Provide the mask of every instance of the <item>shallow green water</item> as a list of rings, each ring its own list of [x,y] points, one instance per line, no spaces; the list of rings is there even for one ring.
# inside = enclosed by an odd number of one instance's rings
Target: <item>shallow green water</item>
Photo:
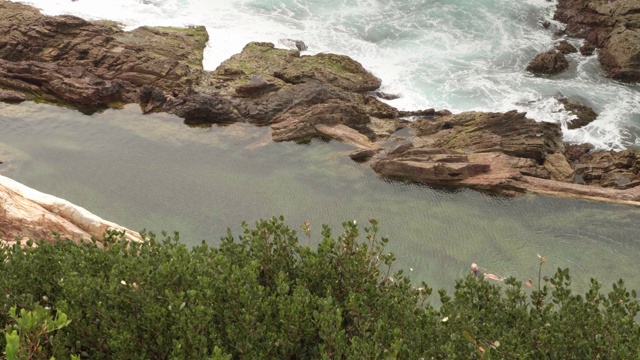
[[[67,109],[31,103],[17,105],[0,104],[0,157],[6,161],[0,167],[0,173],[44,192],[59,196],[86,208],[102,217],[136,230],[147,229],[155,232],[178,230],[184,243],[198,244],[202,239],[215,244],[229,227],[237,234],[242,220],[250,221],[282,214],[294,229],[309,218],[315,238],[324,222],[338,231],[341,222],[354,219],[365,225],[369,216],[380,219],[383,234],[391,239],[389,250],[396,253],[399,265],[411,272],[413,279],[427,281],[432,287],[452,287],[454,278],[464,275],[472,261],[502,276],[512,275],[524,280],[537,275],[537,253],[548,257],[547,274],[559,267],[571,267],[576,287],[583,289],[591,276],[608,284],[622,277],[633,288],[640,289],[640,273],[636,270],[640,259],[640,208],[544,196],[496,197],[469,190],[444,190],[384,180],[376,176],[368,165],[352,162],[346,155],[353,149],[342,143],[315,141],[307,145],[271,142],[269,129],[242,124],[207,128],[188,128],[178,118],[168,115],[142,115],[136,106],[89,116]]]

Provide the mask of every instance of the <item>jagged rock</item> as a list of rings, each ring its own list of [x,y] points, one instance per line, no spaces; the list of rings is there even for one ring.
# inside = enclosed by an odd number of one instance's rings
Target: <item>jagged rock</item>
[[[574,170],[568,162],[564,155],[560,151],[552,154],[548,154],[545,158],[544,164],[544,168],[548,171],[551,179],[564,182],[573,182],[574,178]]]
[[[389,94],[384,92],[378,91],[374,92],[373,91],[373,95],[379,98],[386,100],[394,100],[400,98],[400,96],[395,94]]]
[[[559,98],[558,101],[563,104],[566,110],[575,115],[577,118],[570,121],[567,124],[568,129],[576,129],[584,126],[592,122],[597,119],[598,115],[593,109],[585,105],[573,102],[566,98]]]
[[[280,89],[279,85],[269,82],[259,76],[255,75],[251,78],[251,82],[249,84],[245,84],[239,85],[235,88],[235,92],[237,96],[246,97],[253,97],[261,95],[272,91],[276,91]]]
[[[640,82],[640,28],[628,28],[624,26],[617,26],[611,33],[605,45],[599,54],[599,59],[604,69],[610,77],[628,82]],[[640,19],[636,25],[640,27]],[[640,14],[640,5],[637,10]]]
[[[425,117],[429,118],[441,116],[451,115],[451,113],[448,109],[436,111],[433,107],[428,109],[419,110],[411,111],[400,111],[398,116],[403,117]]]
[[[383,119],[370,116],[370,124],[368,124],[369,129],[375,134],[374,140],[387,139],[399,130],[406,128],[406,123],[395,119]]]
[[[139,100],[144,113],[148,113],[152,111],[157,108],[162,107],[166,101],[166,97],[163,91],[159,88],[155,86],[151,85],[143,85],[140,91],[139,96]]]
[[[379,89],[381,81],[365,69],[357,62],[347,56],[323,53],[312,56],[300,56],[299,51],[295,50],[276,49],[272,43],[250,43],[243,48],[242,52],[225,61],[213,72],[214,80],[221,88],[235,87],[237,83],[245,83],[250,81],[251,76],[258,74],[266,80],[275,83],[299,84],[312,79],[345,91],[362,93]],[[230,72],[235,77],[229,77]]]
[[[512,111],[505,113],[492,113],[470,112],[444,116],[433,119],[423,118],[410,123],[416,137],[385,152],[379,153],[371,168],[382,175],[394,178],[403,178],[435,184],[453,184],[504,193],[525,192],[527,187],[520,185],[522,175],[551,178],[550,171],[541,165],[548,156],[558,153],[553,160],[564,159],[562,139],[559,124],[539,123],[525,117],[525,114]],[[554,166],[548,166],[556,177],[562,172]]]
[[[467,155],[444,149],[432,148],[410,148],[398,148],[386,157],[374,163],[372,167],[377,173],[389,177],[413,180],[435,184],[446,183],[463,180],[490,171],[490,165],[478,163],[470,162]]]
[[[30,61],[12,62],[0,59],[0,85],[18,90],[34,97],[43,97],[48,94],[47,100],[56,99],[71,103],[92,106],[102,106],[113,102],[122,101],[133,98],[132,89],[129,85],[120,80],[103,80],[92,73],[79,66],[69,67],[63,67],[50,63]]]
[[[611,172],[608,172],[601,177],[600,182],[600,186],[605,187],[609,187],[621,189],[628,189],[640,185],[640,179],[636,176],[627,172],[619,171],[621,172],[615,171]]]
[[[0,3],[0,11],[3,15],[0,19],[0,86],[21,91],[29,97],[51,101],[59,99],[69,103],[97,107],[116,102],[135,102],[139,86],[152,83],[157,87],[169,91],[187,88],[201,72],[202,53],[208,38],[205,27],[179,29],[142,27],[130,32],[124,32],[114,22],[89,22],[73,16],[45,16],[26,5],[5,1]]]
[[[225,123],[234,122],[240,120],[241,118],[234,109],[229,98],[216,93],[203,94],[199,93],[194,93],[174,100],[165,104],[165,107],[170,107],[172,112],[178,116],[184,119],[185,123],[191,125],[221,123]]]
[[[587,144],[565,144],[565,157],[570,163],[579,161],[580,157],[594,149],[593,145]]]
[[[527,65],[526,70],[536,75],[556,75],[568,69],[569,68],[569,64],[563,53],[556,50],[551,50],[544,53],[539,54]]]
[[[238,114],[252,122],[263,124],[270,122],[276,116],[283,113],[293,106],[303,106],[327,102],[331,99],[346,100],[340,93],[316,80],[310,80],[303,83],[292,85],[285,84],[279,91],[267,92],[260,95],[262,96],[239,99],[234,99],[233,104]]]
[[[582,45],[579,50],[580,50],[581,55],[586,56],[592,56],[596,48],[592,44],[588,43],[586,43]]]
[[[639,166],[638,161],[639,155],[631,150],[626,150],[621,152],[609,151],[588,152],[584,154],[575,162],[574,166],[577,175],[580,175],[586,184],[623,189],[627,189],[631,187],[630,185],[639,180],[638,176]]]
[[[361,162],[370,159],[372,166],[380,175],[429,183],[464,186],[506,194],[522,193],[527,191],[557,194],[563,192],[591,198],[640,203],[640,187],[634,186],[640,165],[635,154],[611,155],[614,165],[602,163],[606,157],[599,152],[565,156],[559,124],[535,121],[518,112],[494,113],[471,112],[452,114],[447,110],[400,111],[371,95],[381,86],[381,81],[348,56],[328,54],[301,57],[299,49],[276,49],[272,43],[248,43],[242,51],[224,62],[213,72],[203,71],[201,65],[203,49],[208,37],[204,27],[181,29],[143,27],[127,33],[111,22],[90,22],[70,16],[45,17],[29,6],[3,1],[0,7],[0,86],[23,93],[27,97],[87,106],[102,106],[115,102],[140,102],[145,112],[163,110],[184,118],[187,124],[215,123],[241,121],[271,126],[273,141],[303,141],[315,135],[348,143],[361,150],[350,155]],[[572,184],[567,158],[575,168],[576,175],[587,184],[616,186],[608,189]],[[558,68],[562,54],[552,49],[550,69]],[[393,139],[393,134],[402,127],[410,127],[399,137]]]
[[[375,98],[371,96],[367,95],[359,95],[362,96],[362,101],[363,107],[370,116],[379,118],[384,119],[397,119],[400,112],[395,108],[383,102],[379,101]]]
[[[575,47],[565,40],[563,40],[555,45],[555,49],[565,55],[578,52],[579,51]]]
[[[272,137],[274,141],[284,141],[297,140],[310,137],[316,135],[320,135],[315,125],[335,125],[340,124],[365,132],[370,132],[367,126],[370,122],[369,116],[355,105],[333,99],[326,103],[303,106],[300,105],[293,107],[286,112],[273,119],[272,124]]]
[[[640,39],[640,0],[613,1],[609,3],[604,1],[572,0],[559,0],[554,17],[554,19],[566,23],[565,33],[570,36],[587,39],[587,43],[581,49],[581,54],[590,55],[594,48],[601,48],[599,59],[607,75],[615,79],[627,82],[640,82]]]
[[[526,118],[526,113],[520,113],[514,110],[506,113],[494,113],[468,112],[441,117],[434,121],[428,120],[419,120],[411,124],[418,136],[429,136],[436,146],[452,149],[477,152],[490,152],[497,151],[513,156],[534,159],[540,161],[544,160],[546,154],[563,150],[562,137],[560,126],[554,123],[539,122]]]

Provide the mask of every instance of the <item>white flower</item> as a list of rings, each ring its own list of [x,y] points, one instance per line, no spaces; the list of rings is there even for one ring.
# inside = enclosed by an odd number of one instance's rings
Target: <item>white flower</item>
[[[448,321],[450,319],[447,317],[444,318],[440,321],[443,322],[443,323]]]
[[[121,284],[126,286],[127,285],[126,281],[122,280],[121,280],[120,284],[121,282]]]

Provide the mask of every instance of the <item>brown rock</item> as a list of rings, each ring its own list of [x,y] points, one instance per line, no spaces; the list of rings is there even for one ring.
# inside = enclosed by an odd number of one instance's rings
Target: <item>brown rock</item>
[[[636,181],[638,172],[636,167],[637,165],[638,154],[630,150],[620,151],[600,151],[585,153],[575,162],[574,166],[577,175],[581,176],[586,184],[591,184],[606,187],[613,187],[621,189],[629,188],[629,184]]]
[[[384,176],[438,184],[446,183],[463,180],[489,171],[491,165],[471,162],[466,155],[458,153],[451,153],[445,150],[429,148],[421,148],[415,149],[411,148],[400,152],[395,152],[390,156],[372,164],[372,168],[378,173]]]
[[[381,175],[429,183],[464,186],[506,194],[527,192],[566,193],[602,200],[640,202],[636,176],[640,168],[637,154],[626,152],[566,154],[574,164],[576,173],[586,184],[616,186],[610,190],[552,180],[570,181],[572,171],[563,155],[564,147],[559,125],[535,121],[518,112],[494,113],[471,112],[452,114],[446,110],[400,111],[371,95],[380,85],[381,81],[348,56],[328,54],[301,56],[299,50],[276,49],[271,43],[251,43],[211,73],[201,69],[202,50],[208,38],[204,28],[173,29],[143,27],[127,33],[111,22],[90,22],[70,16],[46,17],[27,6],[4,1],[0,5],[0,86],[22,92],[28,97],[89,106],[102,106],[114,102],[141,102],[145,112],[163,110],[179,115],[189,124],[243,121],[271,126],[274,141],[301,141],[316,136],[344,141],[362,150],[350,156],[359,160],[372,159],[372,167]],[[614,21],[602,22],[603,16],[611,13],[611,8],[593,1],[577,10],[584,21],[595,21],[584,35],[590,43],[603,44]],[[555,73],[568,66],[562,54],[552,49],[540,67],[547,73]],[[632,29],[633,11],[616,12],[617,25]],[[620,45],[605,53],[619,59]],[[393,133],[404,126],[411,126],[395,139]],[[610,62],[627,75],[625,64]],[[579,29],[568,25],[568,32],[577,33]],[[631,48],[629,60],[635,59]],[[620,31],[621,38],[630,36]],[[399,118],[412,117],[413,121]]]
[[[360,109],[352,104],[337,100],[330,100],[326,103],[318,104],[307,106],[302,105],[293,107],[285,113],[274,118],[272,122],[272,137],[274,141],[286,141],[297,140],[313,136],[319,134],[315,126],[319,124],[330,125],[342,124],[352,128],[368,131],[366,127],[370,121],[369,117]]]
[[[18,103],[22,102],[26,100],[26,97],[20,93],[16,92],[17,91],[4,90],[0,89],[0,101],[5,102],[14,103]]]
[[[565,157],[570,163],[578,161],[584,155],[591,151],[594,147],[589,144],[565,144]]]
[[[599,59],[604,69],[608,74],[612,78],[627,82],[636,82],[640,81],[640,28],[627,28],[624,26],[618,26],[612,32],[601,52],[599,54]],[[637,24],[640,26],[640,19]],[[638,9],[640,13],[640,6]]]
[[[545,157],[544,166],[550,175],[551,179],[564,182],[573,182],[574,176],[574,169],[572,168],[563,154],[559,152],[553,154],[549,154]]]
[[[235,122],[242,119],[236,112],[230,99],[217,93],[201,94],[203,93],[192,93],[177,99],[166,102],[165,106],[170,108],[171,112],[184,119],[186,124],[192,125]]]
[[[569,64],[564,55],[564,54],[556,50],[551,50],[547,52],[539,54],[527,65],[526,70],[536,75],[555,75],[561,73],[569,68]]]
[[[242,85],[238,85],[235,89],[236,95],[243,97],[254,97],[259,96],[272,91],[276,91],[281,87],[277,85],[260,79],[260,80],[250,82],[252,83]]]
[[[144,85],[141,89],[139,95],[139,100],[144,112],[144,113],[148,113],[157,108],[161,107],[166,101],[166,97],[163,91],[159,88],[152,85]]]
[[[582,55],[591,55],[594,48],[601,48],[599,59],[608,76],[627,82],[640,82],[640,34],[640,0],[621,0],[609,2],[603,1],[571,0],[559,0],[554,17],[554,19],[566,23],[565,33],[570,36],[583,38],[588,41],[581,49]]]
[[[592,56],[596,48],[595,47],[595,46],[589,43],[585,43],[579,49],[581,54],[585,56]]]
[[[573,102],[566,98],[559,98],[558,101],[564,105],[565,109],[577,117],[577,118],[570,121],[567,125],[568,129],[574,129],[582,127],[592,122],[597,119],[598,115],[593,109],[585,105]]]
[[[124,32],[114,22],[89,22],[73,16],[63,16],[49,17],[26,5],[5,1],[0,3],[0,53],[0,85],[26,93],[28,97],[49,100],[58,99],[68,103],[97,107],[104,106],[114,102],[135,102],[139,86],[152,83],[163,90],[183,89],[200,76],[203,50],[208,38],[205,27],[181,29],[141,27],[130,32]]]
[[[276,79],[282,82],[290,84],[299,84],[312,79],[345,91],[362,93],[377,90],[382,82],[365,69],[357,62],[347,56],[331,54],[318,54],[314,56],[301,56],[298,50],[292,50],[276,49],[272,43],[251,43],[246,45],[242,52],[223,62],[213,73],[214,77],[226,81],[221,86],[235,86],[234,82],[229,82],[229,73],[240,74],[235,76],[237,80],[245,82],[255,75],[260,75],[267,81],[277,83]]]
[[[640,185],[640,179],[633,174],[627,172],[619,171],[605,173],[600,180],[600,186],[604,187],[608,187],[622,189],[628,189]]]
[[[389,94],[384,92],[378,91],[376,91],[371,94],[379,98],[386,100],[394,100],[400,98],[400,96],[395,94]]]
[[[358,150],[353,152],[349,154],[350,158],[355,161],[358,162],[365,162],[372,158],[377,152],[376,150],[372,149],[360,149]]]
[[[575,48],[575,47],[565,40],[563,40],[555,45],[555,49],[562,53],[563,54],[568,55],[566,54],[575,53],[579,51]]]
[[[418,120],[411,124],[416,131],[416,136],[429,137],[434,144],[441,147],[469,152],[501,152],[512,156],[535,159],[542,162],[547,154],[563,149],[562,136],[559,125],[554,123],[538,122],[526,118],[526,114],[515,111],[504,113],[494,113],[468,112],[442,117],[435,120]]]
[[[451,115],[450,111],[445,109],[437,111],[432,108],[420,110],[410,111],[400,111],[398,116],[403,117],[411,117],[426,118],[430,118],[442,116]]]

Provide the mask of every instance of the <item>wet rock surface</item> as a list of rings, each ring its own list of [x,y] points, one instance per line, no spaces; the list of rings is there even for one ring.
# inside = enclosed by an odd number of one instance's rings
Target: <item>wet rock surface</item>
[[[556,75],[563,72],[569,68],[569,63],[563,52],[554,49],[537,55],[527,66],[526,70],[536,75]]]
[[[591,107],[572,101],[566,98],[559,98],[558,101],[563,104],[566,110],[576,116],[576,118],[570,121],[567,125],[568,129],[576,129],[587,125],[597,119],[598,115]]]
[[[305,141],[314,136],[350,143],[355,151],[350,155],[355,161],[368,162],[380,176],[426,183],[469,187],[508,195],[529,192],[574,196],[640,205],[637,154],[631,151],[621,153],[569,150],[562,141],[560,125],[535,121],[516,111],[503,113],[469,112],[453,114],[447,110],[426,109],[415,111],[401,111],[379,100],[380,80],[348,56],[331,54],[301,55],[298,49],[277,49],[271,43],[250,43],[212,72],[201,70],[202,53],[207,39],[206,29],[197,27],[185,29],[143,28],[125,33],[114,23],[90,22],[69,16],[47,17],[24,5],[0,1],[0,10],[4,15],[0,24],[0,86],[31,99],[62,101],[73,106],[98,107],[120,102],[140,103],[143,112],[163,111],[175,114],[189,124],[207,124],[231,122],[247,122],[271,128],[273,141]],[[553,49],[553,57],[563,54]],[[401,129],[402,137],[393,135]]]
[[[559,0],[554,19],[566,24],[565,34],[569,36],[586,39],[587,43],[581,49],[581,53],[587,55],[591,54],[595,48],[600,49],[599,60],[608,76],[626,82],[640,82],[640,0]]]

